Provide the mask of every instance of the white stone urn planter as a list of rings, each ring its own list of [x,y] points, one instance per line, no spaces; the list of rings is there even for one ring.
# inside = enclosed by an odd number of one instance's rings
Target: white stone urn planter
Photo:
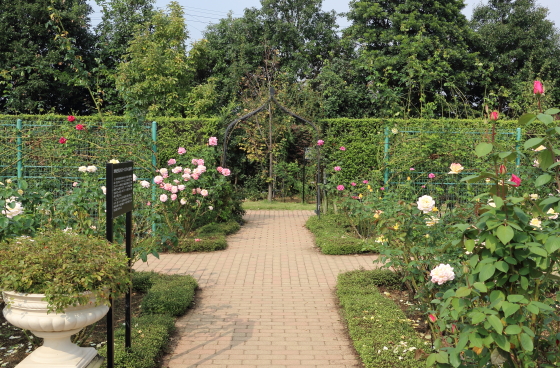
[[[72,343],[70,337],[79,332],[83,328],[100,320],[108,311],[108,307],[104,305],[95,305],[92,298],[90,304],[66,307],[63,313],[48,312],[48,304],[44,300],[45,294],[28,294],[4,291],[3,298],[6,303],[3,314],[7,321],[17,327],[31,331],[34,335],[44,339],[43,345],[37,349],[16,366],[17,368],[95,368],[101,365],[102,360],[96,359],[97,351],[92,347],[80,347]]]

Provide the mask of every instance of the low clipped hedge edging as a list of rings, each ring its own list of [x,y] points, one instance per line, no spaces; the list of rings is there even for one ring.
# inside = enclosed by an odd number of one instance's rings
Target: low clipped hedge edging
[[[358,238],[347,232],[345,228],[349,226],[348,222],[344,216],[337,214],[325,214],[320,217],[316,216],[311,216],[307,221],[305,225],[315,236],[315,245],[321,249],[322,253],[330,255],[342,255],[363,253],[372,251],[371,243]]]

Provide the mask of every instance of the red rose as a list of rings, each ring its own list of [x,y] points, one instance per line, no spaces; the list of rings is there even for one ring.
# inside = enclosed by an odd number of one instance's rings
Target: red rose
[[[84,125],[80,124],[78,124],[74,127],[78,130],[83,130],[85,129]]]
[[[62,144],[66,143],[67,141],[67,139],[63,137],[62,136],[59,140],[59,143]]]
[[[67,119],[70,123],[71,122],[75,121],[75,117],[71,115],[67,117]]]

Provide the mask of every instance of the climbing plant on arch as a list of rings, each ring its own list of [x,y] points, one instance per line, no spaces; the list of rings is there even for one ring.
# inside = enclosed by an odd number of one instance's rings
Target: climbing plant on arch
[[[227,153],[229,139],[232,132],[238,124],[266,109],[268,109],[269,116],[271,120],[271,113],[272,104],[275,104],[281,111],[310,126],[314,129],[316,138],[318,141],[320,138],[320,134],[318,129],[315,124],[308,120],[291,111],[279,103],[275,97],[275,92],[274,88],[269,88],[269,98],[258,108],[232,121],[227,127],[224,135],[223,146],[223,154],[221,162],[221,167],[226,167]],[[320,173],[321,169],[320,162],[321,158],[320,151],[320,146],[317,146],[317,184],[320,184]],[[321,202],[319,185],[317,185],[317,203],[316,212],[319,217],[320,214],[320,204]],[[268,175],[272,175],[272,167],[271,168]],[[272,159],[270,160],[270,165],[272,166]]]

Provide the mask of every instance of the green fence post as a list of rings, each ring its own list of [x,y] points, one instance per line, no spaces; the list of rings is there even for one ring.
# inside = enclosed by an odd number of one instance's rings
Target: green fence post
[[[152,172],[156,172],[155,171],[157,167],[157,160],[156,156],[157,150],[157,122],[153,120],[151,128],[152,140],[152,164],[153,168]],[[156,197],[156,188],[153,182],[152,185],[152,205],[155,205]],[[156,228],[156,224],[152,222],[152,236],[155,236]]]
[[[516,135],[516,150],[517,154],[516,159],[516,172],[518,175],[519,171],[521,156],[519,150],[519,146],[521,139],[522,130],[519,126],[516,130],[517,134]]]
[[[16,123],[17,131],[17,178],[20,179],[23,177],[22,150],[23,152],[22,139],[22,121],[21,119],[17,119],[17,125]]]
[[[384,159],[386,167],[384,173],[384,185],[387,185],[389,178],[389,170],[388,166],[389,154],[389,143],[390,145],[389,138],[389,129],[386,125],[384,133],[385,137],[384,142]]]

